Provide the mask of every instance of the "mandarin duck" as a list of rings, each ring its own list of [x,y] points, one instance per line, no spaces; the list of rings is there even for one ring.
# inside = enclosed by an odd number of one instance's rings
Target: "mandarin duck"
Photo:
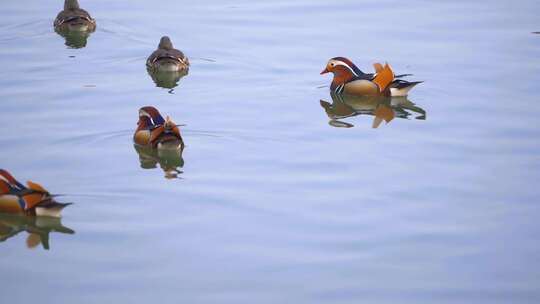
[[[0,212],[35,216],[40,216],[61,217],[61,211],[67,206],[73,203],[60,203],[55,201],[53,196],[39,184],[29,181],[27,183],[26,187],[19,182],[6,170],[0,169]]]
[[[373,128],[378,128],[382,121],[388,123],[396,117],[407,119],[411,116],[413,112],[418,114],[414,119],[424,120],[426,116],[426,111],[417,106],[405,97],[400,97],[392,98],[380,96],[356,96],[339,94],[332,92],[331,95],[333,103],[330,103],[323,100],[320,101],[321,107],[323,108],[330,119],[329,124],[338,127],[352,127],[353,125],[339,120],[346,118],[359,115],[370,115],[375,116],[372,125]]]
[[[153,71],[179,72],[183,71],[187,72],[190,64],[188,58],[180,51],[174,48],[172,43],[169,37],[163,36],[160,40],[158,47],[148,58],[146,62],[147,68]]]
[[[45,250],[50,250],[49,239],[49,233],[56,232],[67,234],[74,234],[75,231],[62,225],[60,218],[48,217],[35,217],[6,214],[0,214],[0,242],[3,242],[10,238],[15,236],[24,231],[28,233],[26,240],[26,244],[29,249],[32,249],[41,244]]]
[[[374,64],[376,73],[371,74],[362,72],[353,62],[344,57],[334,57],[329,60],[325,68],[320,74],[333,73],[334,77],[330,87],[331,91],[339,94],[344,93],[351,95],[362,96],[385,96],[389,97],[406,96],[411,89],[422,81],[411,82],[399,79],[406,76],[410,76],[410,74],[395,75],[391,68],[388,64],[383,65],[379,63]]]
[[[91,32],[95,31],[96,25],[95,21],[86,10],[80,8],[79,4],[77,0],[65,0],[64,6],[64,10],[59,13],[54,21],[54,27],[56,31],[63,32],[69,31],[72,32]]]
[[[154,148],[166,150],[184,150],[184,143],[178,127],[168,116],[164,119],[156,108],[151,106],[146,106],[139,109],[139,119],[137,124],[138,126],[134,134],[134,142],[139,145],[144,146],[148,146]]]

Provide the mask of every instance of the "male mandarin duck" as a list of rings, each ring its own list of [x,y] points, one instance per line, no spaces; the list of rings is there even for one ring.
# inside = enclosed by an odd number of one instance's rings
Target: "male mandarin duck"
[[[29,180],[26,187],[19,182],[8,172],[6,170],[0,169],[0,212],[26,215],[39,216],[61,217],[61,210],[72,203],[60,203],[56,202],[51,194],[40,185]]]
[[[147,67],[152,70],[157,71],[163,71],[174,72],[187,71],[190,64],[188,58],[180,51],[174,48],[172,43],[169,37],[163,36],[160,40],[158,47],[148,58],[146,62]]]
[[[134,134],[134,142],[139,145],[144,146],[148,146],[159,149],[176,149],[184,150],[184,143],[178,127],[168,116],[164,119],[156,108],[151,106],[146,106],[139,109],[139,119],[137,124],[138,126]]]
[[[67,31],[78,32],[93,32],[97,26],[95,21],[86,10],[80,8],[79,4],[77,0],[65,0],[64,6],[64,10],[59,13],[54,21],[54,26],[56,31],[63,32]]]
[[[411,74],[395,75],[391,68],[388,64],[383,65],[379,63],[373,64],[377,73],[369,74],[363,72],[351,61],[344,57],[334,57],[328,61],[326,68],[321,73],[321,75],[327,73],[332,72],[334,76],[330,89],[338,94],[345,93],[350,95],[363,96],[385,96],[389,97],[400,96],[407,96],[409,90],[423,81],[410,82],[395,78],[400,78]]]

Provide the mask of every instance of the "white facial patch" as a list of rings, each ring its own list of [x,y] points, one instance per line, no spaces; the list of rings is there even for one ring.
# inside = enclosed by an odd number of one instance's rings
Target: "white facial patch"
[[[144,110],[140,110],[139,112],[139,116],[145,116],[151,118],[150,114],[149,114],[145,111]]]
[[[1,180],[7,183],[7,184],[11,184],[10,183],[4,176],[0,175],[0,180]]]
[[[342,61],[338,60],[333,60],[329,62],[334,64],[334,66],[343,66],[350,70],[353,75],[358,76],[356,72],[346,63]]]

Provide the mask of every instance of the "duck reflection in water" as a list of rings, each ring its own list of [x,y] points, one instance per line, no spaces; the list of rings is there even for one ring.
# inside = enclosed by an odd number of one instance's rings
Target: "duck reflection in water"
[[[174,71],[165,71],[155,70],[151,68],[147,67],[147,71],[149,75],[152,79],[157,87],[168,89],[171,94],[176,86],[177,87],[180,80],[182,78],[188,74],[188,70]]]
[[[175,48],[174,47],[169,37],[163,36],[160,40],[158,47],[147,59],[146,64],[148,73],[156,85],[163,88],[172,89],[177,86],[180,79],[188,74],[190,64],[188,59],[183,52]]]
[[[139,156],[140,163],[142,168],[147,169],[156,168],[158,163],[165,173],[165,178],[177,178],[182,171],[180,170],[184,164],[182,154],[184,147],[184,143],[178,127],[168,116],[164,119],[156,108],[151,106],[146,106],[139,109],[139,118],[134,135],[134,147]]]
[[[355,125],[342,121],[343,119],[364,114],[374,116],[372,127],[377,129],[384,120],[387,124],[396,117],[408,119],[413,115],[415,119],[426,120],[426,111],[417,106],[406,97],[359,96],[353,96],[345,94],[341,94],[331,93],[332,103],[320,99],[320,103],[330,119],[329,124],[336,127],[344,127],[349,128]]]
[[[82,48],[86,46],[87,40],[91,33],[95,31],[96,27],[96,22],[85,9],[81,9],[77,0],[65,0],[64,9],[57,16],[54,22],[54,30],[60,35],[65,38],[66,42],[65,43],[68,47],[77,48]]]
[[[134,147],[139,156],[140,166],[144,169],[152,169],[157,168],[158,163],[160,167],[164,172],[166,178],[170,179],[179,177],[179,174],[184,173],[181,170],[184,164],[184,161],[182,155],[182,150],[175,151],[173,150],[159,150],[151,147],[134,144]]]
[[[0,214],[0,242],[3,242],[15,236],[24,231],[28,233],[26,240],[26,246],[30,249],[34,248],[41,244],[44,249],[48,250],[50,249],[49,240],[49,233],[53,232],[57,232],[65,234],[74,234],[75,231],[62,225],[60,218],[37,216],[30,216],[7,214]]]

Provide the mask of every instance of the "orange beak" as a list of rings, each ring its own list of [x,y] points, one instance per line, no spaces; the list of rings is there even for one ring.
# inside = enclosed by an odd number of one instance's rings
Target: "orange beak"
[[[321,75],[331,72],[327,69],[329,68],[325,68],[320,74]]]

